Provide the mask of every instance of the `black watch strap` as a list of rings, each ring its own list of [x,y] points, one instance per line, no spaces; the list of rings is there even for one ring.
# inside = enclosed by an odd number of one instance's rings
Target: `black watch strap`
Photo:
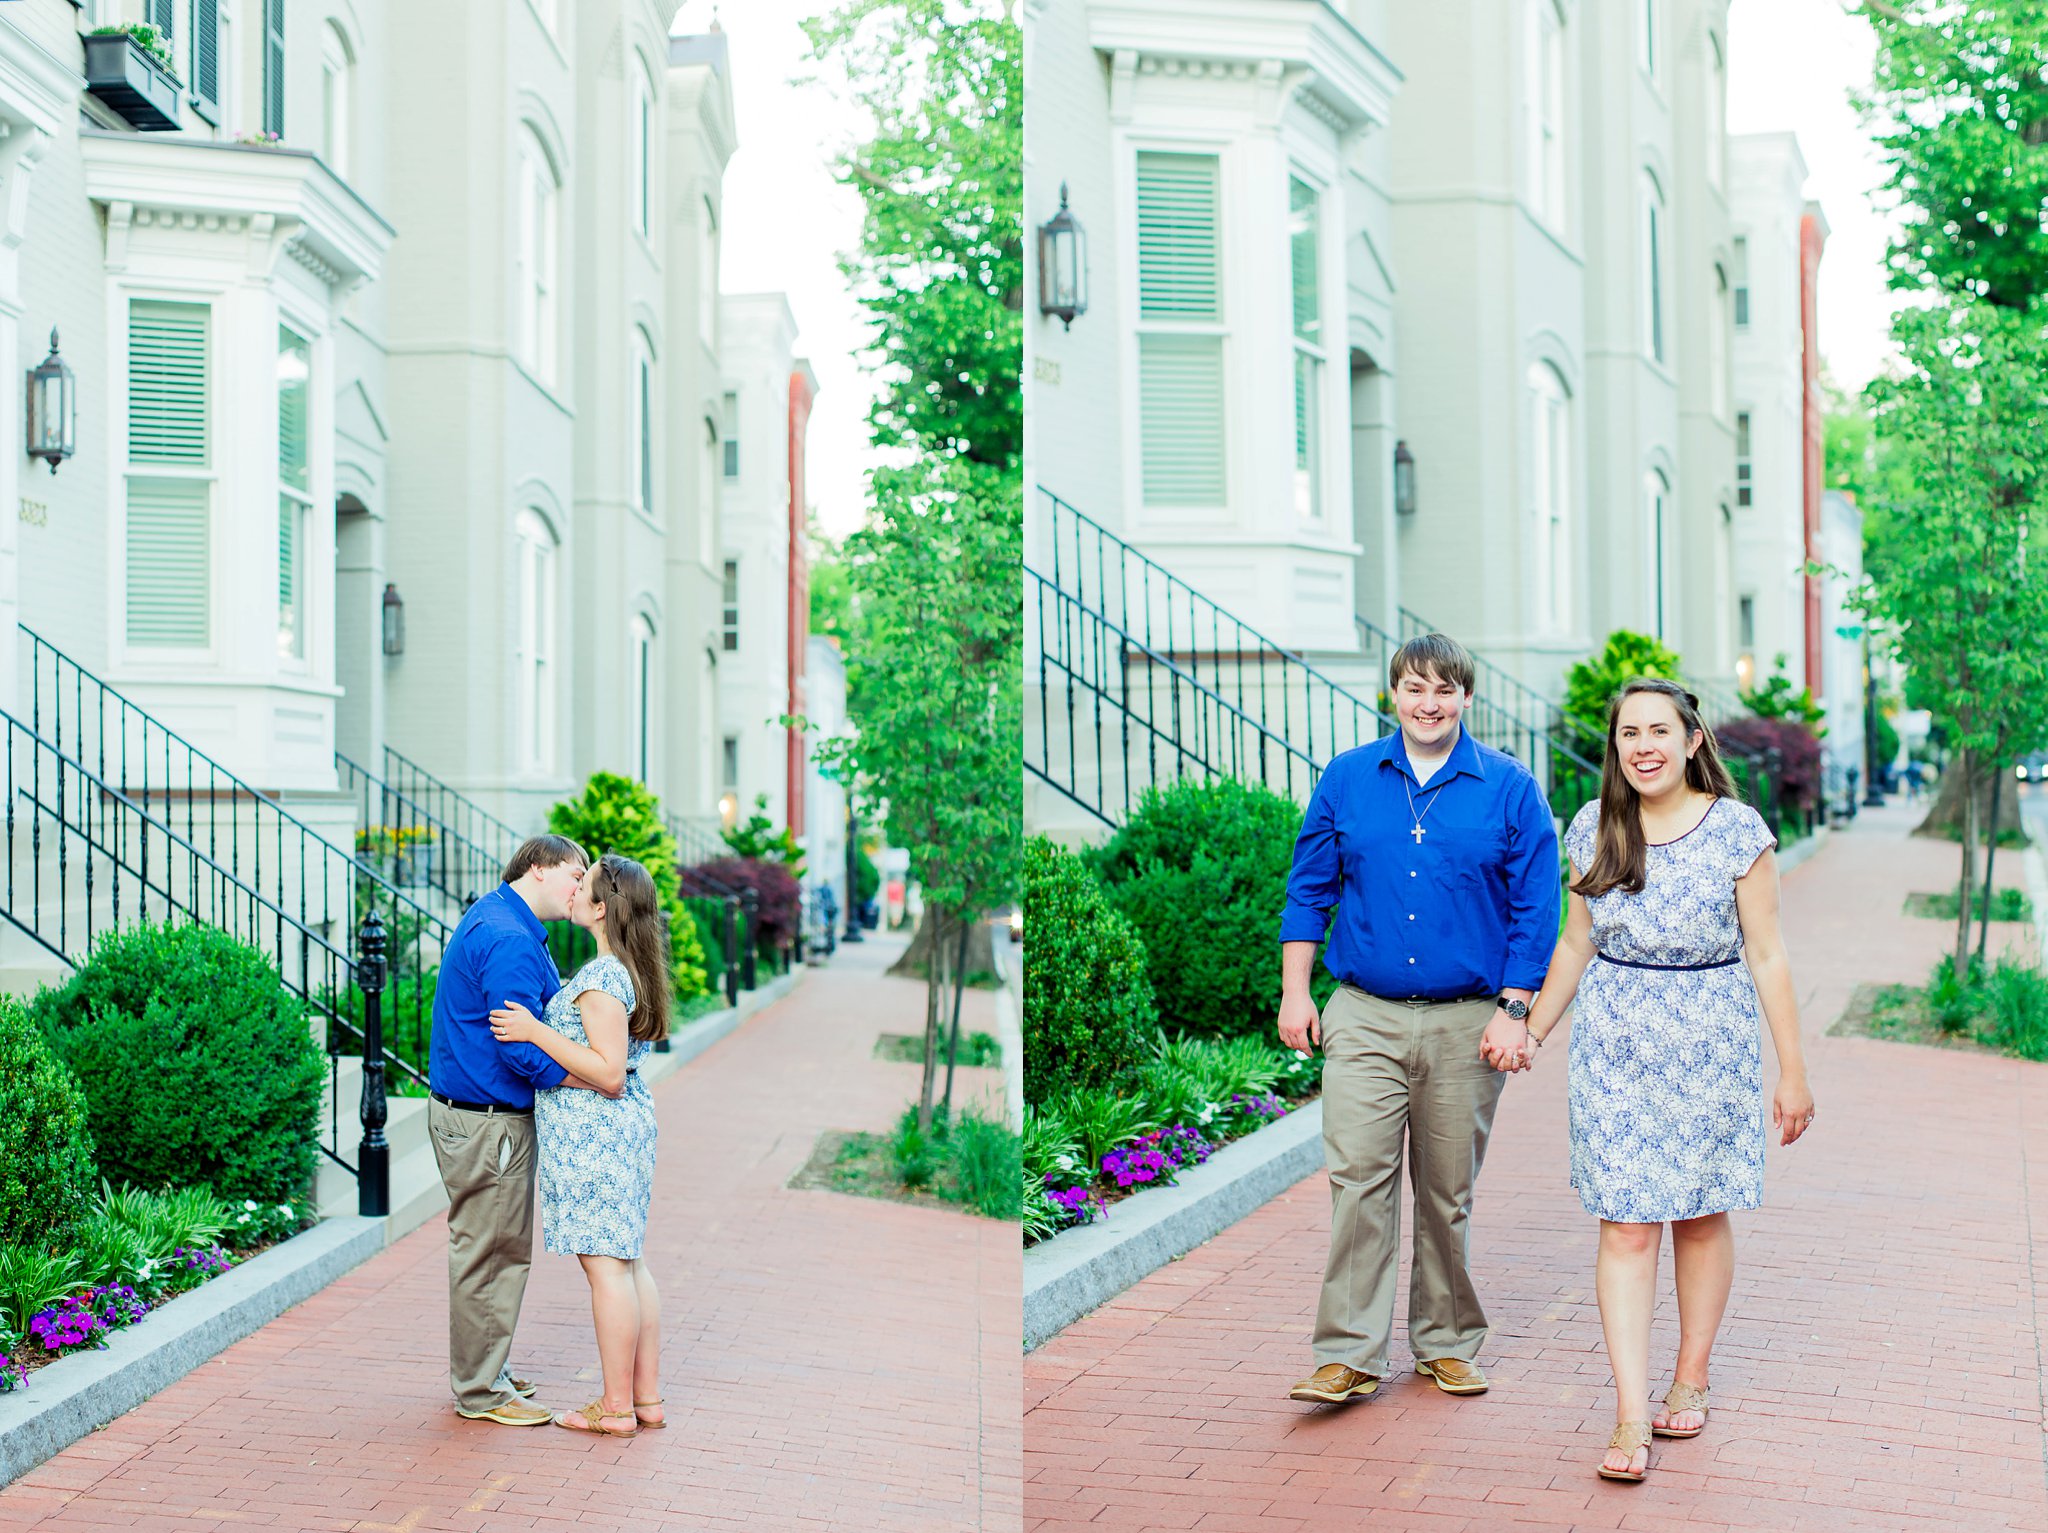
[[[1504,993],[1497,997],[1497,1006],[1506,1011],[1514,1021],[1526,1021],[1529,1014],[1529,1004],[1509,997]]]

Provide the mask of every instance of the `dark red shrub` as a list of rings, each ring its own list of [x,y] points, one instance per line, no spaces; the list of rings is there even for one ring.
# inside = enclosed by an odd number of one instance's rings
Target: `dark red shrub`
[[[800,924],[800,890],[796,878],[781,863],[736,857],[722,858],[680,870],[682,895],[721,895],[728,889],[735,891],[754,889],[759,899],[759,925],[756,947],[767,951],[792,947]]]
[[[1759,755],[1767,749],[1776,749],[1782,757],[1780,773],[1783,804],[1804,811],[1816,809],[1821,801],[1822,761],[1821,742],[1808,726],[1795,720],[1747,717],[1724,724],[1713,732],[1724,753]]]

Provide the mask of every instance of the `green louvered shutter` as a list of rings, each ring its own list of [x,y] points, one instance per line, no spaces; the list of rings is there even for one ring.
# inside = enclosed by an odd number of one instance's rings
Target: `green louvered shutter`
[[[1216,506],[1226,499],[1224,440],[1224,341],[1222,335],[1147,330],[1139,338],[1141,457],[1144,502],[1149,505]],[[1141,321],[1213,325],[1222,319],[1218,205],[1219,160],[1214,156],[1145,152],[1137,156],[1138,242]]]
[[[191,0],[190,93],[197,111],[207,122],[217,124],[219,119],[219,74],[220,0]]]
[[[157,465],[199,470],[208,466],[208,310],[205,306],[136,301],[130,304],[128,374],[128,456],[133,467],[127,482],[127,573],[126,618],[129,643],[140,646],[203,646],[209,642],[209,480],[149,476],[146,468]]]
[[[262,76],[264,130],[284,137],[284,0],[262,0],[264,19],[263,69]]]
[[[1137,157],[1137,177],[1141,318],[1216,322],[1221,316],[1218,242],[1218,158],[1212,155],[1141,153]]]

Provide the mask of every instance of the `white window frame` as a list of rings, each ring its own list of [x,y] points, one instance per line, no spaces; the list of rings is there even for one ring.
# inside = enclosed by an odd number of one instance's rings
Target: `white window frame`
[[[117,654],[144,663],[157,662],[186,667],[215,660],[223,637],[218,601],[222,566],[222,497],[220,492],[221,314],[220,294],[117,287],[111,295],[120,411],[113,448],[121,487],[119,526],[114,537],[114,565],[118,573],[118,601],[109,603]],[[205,587],[201,600],[206,635],[200,643],[167,645],[132,642],[129,637],[129,524],[134,482],[138,480],[181,481],[205,486]],[[130,413],[131,367],[130,332],[134,304],[182,305],[205,311],[204,460],[196,464],[133,458]]]
[[[1659,34],[1657,10],[1659,0],[1638,0],[1636,27],[1638,68],[1654,82],[1657,78],[1661,62],[1661,38]]]
[[[1536,219],[1561,233],[1567,226],[1567,188],[1566,117],[1568,100],[1564,81],[1567,53],[1565,33],[1568,22],[1557,0],[1527,0],[1528,30],[1526,40],[1525,96],[1528,121],[1526,134],[1529,207]]]
[[[699,457],[699,560],[707,567],[712,566],[719,522],[719,487],[722,481],[719,470],[722,454],[715,422],[707,415],[703,420],[704,438]]]
[[[653,91],[644,68],[636,56],[630,105],[631,117],[628,125],[630,176],[628,191],[630,220],[633,231],[652,243],[652,188],[655,139]]]
[[[338,23],[330,18],[322,27],[322,157],[337,177],[347,181],[353,166],[352,139],[353,130],[354,51]]]
[[[1643,213],[1640,223],[1642,245],[1640,257],[1643,292],[1643,353],[1659,366],[1668,366],[1664,282],[1669,235],[1665,201],[1661,185],[1653,172],[1645,169],[1642,174]]]
[[[629,447],[629,503],[642,515],[654,521],[659,482],[655,423],[659,417],[656,371],[651,341],[643,328],[634,326],[631,349],[633,364],[629,385],[631,400],[629,415],[632,425]]]
[[[515,530],[518,605],[515,611],[515,732],[523,770],[532,775],[552,773],[556,759],[557,643],[560,589],[560,542],[543,512],[529,507],[517,514]]]
[[[719,229],[717,212],[708,196],[700,200],[700,217],[698,231],[698,321],[700,340],[705,348],[715,351],[717,346],[717,316],[719,296]]]
[[[562,188],[551,157],[533,124],[521,123],[517,156],[517,237],[513,243],[515,263],[514,356],[542,384],[552,386],[556,380],[559,335],[560,239],[559,231]]]
[[[1733,327],[1737,330],[1747,330],[1751,323],[1748,260],[1748,238],[1744,235],[1736,235],[1732,241],[1732,255]]]
[[[720,434],[722,446],[722,477],[729,482],[736,482],[741,478],[744,467],[744,457],[739,436],[740,400],[738,390],[727,390],[722,394],[721,407],[724,418]]]
[[[1754,416],[1751,411],[1744,409],[1735,412],[1735,453],[1736,505],[1746,508],[1754,504],[1754,478],[1753,445]]]
[[[1710,31],[1708,35],[1709,53],[1706,86],[1706,168],[1709,184],[1717,190],[1724,190],[1726,185],[1726,72],[1723,46],[1719,36]]]
[[[1296,521],[1319,529],[1325,521],[1326,486],[1325,481],[1328,350],[1323,338],[1329,331],[1329,263],[1324,259],[1325,225],[1323,210],[1327,189],[1298,166],[1290,167],[1288,191],[1288,256],[1290,316],[1292,312],[1292,263],[1294,239],[1306,232],[1315,258],[1315,312],[1312,338],[1304,335],[1300,323],[1291,321],[1291,377],[1296,420],[1306,419],[1306,430],[1295,444],[1293,494]],[[1293,190],[1298,185],[1310,193],[1307,230],[1297,229]]]
[[[1546,360],[1531,364],[1525,379],[1530,400],[1532,560],[1536,598],[1535,626],[1540,633],[1557,636],[1568,631],[1574,610],[1573,561],[1571,395],[1559,371]]]
[[[286,485],[282,476],[282,378],[277,379],[279,451],[272,460],[278,472],[277,488],[280,574],[277,638],[279,658],[286,668],[296,671],[310,670],[314,599],[310,549],[313,525],[316,440],[319,429],[314,337],[302,333],[287,316],[280,316],[277,359],[282,370],[284,334],[288,333],[304,346],[306,359],[306,489]],[[282,577],[283,542],[288,524],[294,543],[296,598],[290,626],[286,626]]]
[[[1731,334],[1731,290],[1726,268],[1717,260],[1713,265],[1713,281],[1709,295],[1709,371],[1712,396],[1710,406],[1712,416],[1716,421],[1728,420],[1731,404],[1730,346]]]
[[[656,635],[652,620],[643,613],[636,613],[631,623],[628,684],[631,691],[628,708],[632,731],[630,763],[641,783],[651,783],[654,699],[657,694],[655,677]]]
[[[723,561],[721,569],[721,596],[720,653],[738,653],[740,646],[742,614],[740,561],[734,557]]]
[[[1649,617],[1652,636],[1662,641],[1667,638],[1667,617],[1665,599],[1666,534],[1671,522],[1671,489],[1669,477],[1659,468],[1651,467],[1643,476],[1643,499],[1645,558],[1649,597]]]
[[[1230,282],[1233,265],[1229,223],[1231,206],[1230,157],[1225,146],[1209,141],[1186,142],[1149,138],[1129,143],[1127,164],[1130,181],[1131,228],[1139,228],[1139,161],[1150,154],[1211,160],[1215,168],[1216,300],[1213,315],[1192,317],[1145,313],[1140,237],[1129,241],[1128,276],[1132,316],[1133,400],[1130,418],[1136,428],[1138,451],[1132,455],[1137,504],[1145,516],[1171,522],[1181,513],[1191,513],[1199,520],[1212,521],[1232,504],[1233,456],[1230,432],[1235,416]],[[1180,339],[1215,342],[1219,418],[1214,432],[1222,455],[1217,468],[1218,494],[1213,501],[1153,495],[1145,485],[1146,342],[1167,343]]]

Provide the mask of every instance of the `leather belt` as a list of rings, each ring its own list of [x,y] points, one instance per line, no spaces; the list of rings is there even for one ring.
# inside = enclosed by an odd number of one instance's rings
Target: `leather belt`
[[[516,1108],[506,1104],[473,1102],[454,1099],[430,1090],[431,1099],[453,1109],[488,1115],[532,1116],[532,1107]]]

